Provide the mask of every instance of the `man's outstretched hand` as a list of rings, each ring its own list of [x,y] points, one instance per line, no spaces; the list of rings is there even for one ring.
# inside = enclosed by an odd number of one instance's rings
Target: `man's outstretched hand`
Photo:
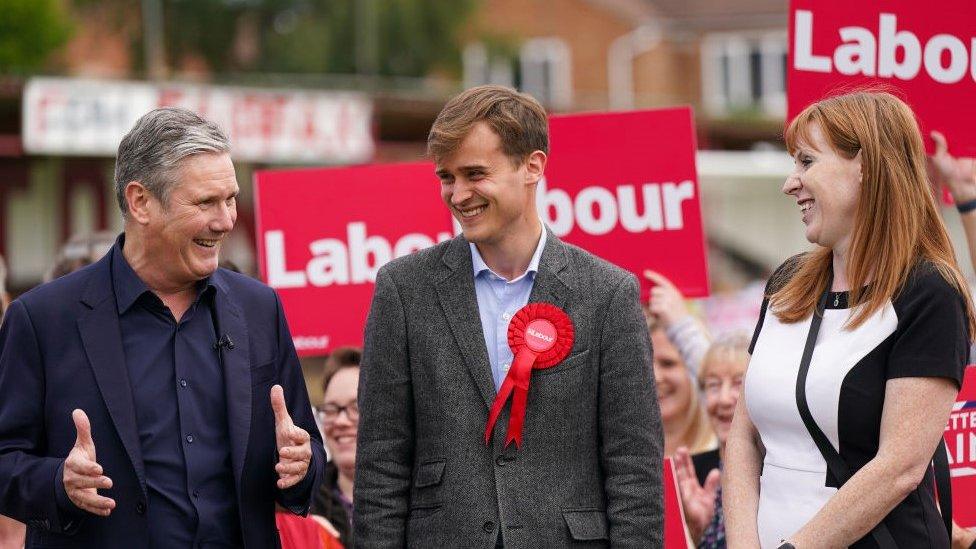
[[[281,385],[274,385],[271,389],[271,403],[275,417],[275,427],[276,443],[279,459],[275,469],[279,476],[277,483],[278,489],[285,489],[294,486],[303,480],[308,470],[312,454],[310,436],[306,431],[294,424],[288,412]]]
[[[115,507],[115,500],[97,494],[97,489],[110,489],[113,485],[111,479],[103,474],[103,469],[97,462],[94,442],[92,437],[89,419],[83,410],[77,408],[71,413],[76,430],[76,441],[65,461],[63,469],[63,486],[68,497],[76,507],[93,514],[107,517]]]

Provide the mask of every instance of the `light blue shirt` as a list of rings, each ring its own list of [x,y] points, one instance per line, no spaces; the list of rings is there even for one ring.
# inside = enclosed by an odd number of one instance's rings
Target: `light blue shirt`
[[[514,357],[507,340],[509,322],[520,308],[526,305],[532,290],[539,263],[547,238],[546,230],[544,226],[541,237],[526,272],[514,280],[508,281],[491,270],[480,255],[475,244],[469,243],[471,249],[475,288],[481,322],[495,386],[497,392],[504,380]]]

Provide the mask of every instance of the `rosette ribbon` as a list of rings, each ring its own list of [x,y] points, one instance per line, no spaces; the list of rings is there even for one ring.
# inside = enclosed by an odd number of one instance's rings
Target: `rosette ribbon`
[[[514,441],[517,448],[521,447],[523,426],[525,419],[530,378],[532,370],[552,367],[562,361],[570,352],[574,339],[574,327],[571,319],[561,308],[548,303],[538,302],[529,304],[519,310],[509,323],[508,340],[514,359],[491,407],[485,433],[485,443],[489,444],[494,426],[507,400],[513,396],[505,446]]]

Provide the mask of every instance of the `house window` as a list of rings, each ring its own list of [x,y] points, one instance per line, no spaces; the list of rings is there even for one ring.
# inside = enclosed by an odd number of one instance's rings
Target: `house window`
[[[516,87],[515,77],[516,73],[513,60],[509,57],[497,55],[490,55],[487,47],[482,43],[471,43],[465,47],[462,54],[464,87],[468,88],[480,85],[492,84]]]
[[[556,38],[538,38],[529,40],[523,44],[520,54],[521,60],[521,89],[537,98],[543,103],[555,109],[568,109],[572,103],[571,56],[569,48],[563,40]]]
[[[572,103],[571,57],[569,49],[565,42],[557,38],[537,38],[528,40],[514,53],[506,55],[492,52],[482,43],[473,43],[466,46],[462,53],[464,84],[466,88],[486,84],[493,84],[510,86],[530,94],[548,107],[556,109],[568,109]]]
[[[784,117],[786,108],[786,70],[787,40],[785,32],[750,34],[719,34],[708,36],[702,44],[702,65],[703,101],[709,113],[720,116],[742,112],[758,112],[771,117]]]

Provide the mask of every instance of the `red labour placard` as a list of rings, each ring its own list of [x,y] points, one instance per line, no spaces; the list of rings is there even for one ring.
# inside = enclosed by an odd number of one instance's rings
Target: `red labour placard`
[[[299,356],[321,355],[336,346],[362,344],[363,333],[377,270],[390,260],[453,237],[450,213],[440,201],[432,166],[428,163],[409,163],[333,169],[318,169],[258,172],[255,177],[257,245],[262,279],[279,292]]]
[[[861,0],[854,2],[826,2],[814,0],[792,0],[790,12],[790,43],[788,81],[789,120],[811,103],[827,95],[873,84],[885,85],[908,102],[916,112],[925,136],[931,130],[940,130],[948,137],[951,152],[958,156],[976,156],[976,134],[973,130],[973,98],[976,94],[976,10],[970,0],[942,0],[936,4],[914,0]],[[926,137],[926,142],[931,152],[931,140]]]
[[[962,387],[950,417],[944,436],[948,452],[952,482],[953,519],[960,525],[969,528],[976,528],[976,367],[971,366],[966,368],[966,373]]]
[[[439,197],[439,186],[432,163],[416,163],[321,169],[260,171],[255,175],[258,252],[262,278],[279,292],[300,356],[321,354],[338,345],[360,344],[377,269],[390,260],[454,236],[450,213]],[[644,300],[650,287],[642,275],[645,268],[655,269],[671,279],[689,297],[705,296],[709,289],[695,159],[695,143],[691,109],[679,108],[625,113],[576,115],[551,118],[550,161],[537,193],[540,216],[556,235],[634,273],[641,281]]]

